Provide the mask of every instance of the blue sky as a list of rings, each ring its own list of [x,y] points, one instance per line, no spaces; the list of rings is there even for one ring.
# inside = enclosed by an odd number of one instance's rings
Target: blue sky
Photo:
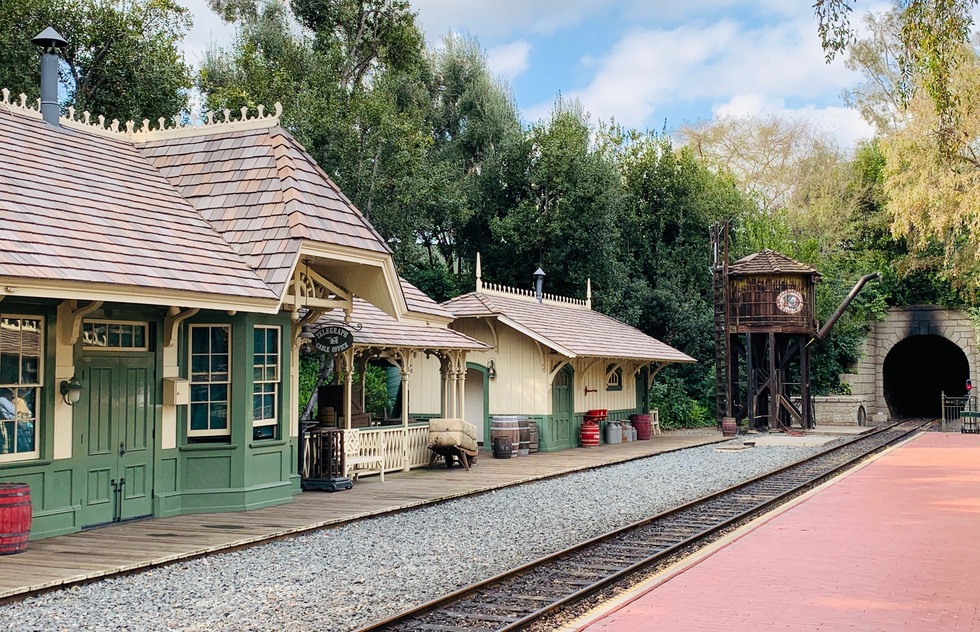
[[[672,131],[684,124],[726,115],[775,115],[808,120],[836,136],[843,148],[870,134],[870,128],[840,100],[841,91],[857,81],[841,60],[826,65],[817,34],[810,0],[410,0],[430,44],[437,45],[446,32],[474,35],[486,50],[492,71],[511,85],[514,96],[526,122],[546,118],[558,94],[579,100],[596,121],[614,119],[630,127]],[[224,45],[234,33],[206,8],[205,0],[185,0],[195,17],[195,28],[184,43],[188,62],[197,63],[209,40]],[[857,4],[864,10],[884,10],[888,4],[873,1]]]

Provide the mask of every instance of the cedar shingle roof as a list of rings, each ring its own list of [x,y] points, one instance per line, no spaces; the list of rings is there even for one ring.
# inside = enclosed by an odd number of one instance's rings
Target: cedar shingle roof
[[[3,245],[0,249],[0,276],[111,284],[163,291],[177,291],[274,301],[278,298],[236,252],[151,164],[147,162],[130,142],[76,129],[53,130],[39,119],[0,108],[0,216],[3,220]]]
[[[816,269],[794,260],[778,252],[769,249],[765,249],[759,252],[748,255],[734,262],[729,265],[729,275],[780,274],[819,274]]]
[[[363,325],[361,330],[353,332],[355,346],[404,347],[419,349],[446,349],[483,350],[491,348],[483,343],[448,328],[420,325],[398,321],[366,301],[355,298],[351,323]],[[317,320],[317,325],[330,325],[343,326],[343,313],[329,312]]]
[[[454,318],[453,314],[445,309],[412,284],[404,279],[399,277],[400,283],[409,311],[424,314],[434,315],[446,318],[450,320]]]
[[[137,147],[181,192],[262,277],[277,295],[282,295],[304,240],[345,246],[376,252],[391,252],[382,238],[297,142],[279,126],[138,143]]]
[[[634,328],[601,313],[579,307],[542,303],[518,297],[509,297],[475,292],[459,296],[442,304],[458,318],[471,317],[497,317],[507,324],[522,328],[553,349],[565,355],[610,358],[635,359],[662,362],[695,362],[693,358]]]

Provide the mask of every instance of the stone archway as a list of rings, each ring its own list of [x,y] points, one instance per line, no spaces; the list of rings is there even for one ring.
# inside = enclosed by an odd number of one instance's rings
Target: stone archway
[[[860,360],[841,378],[850,390],[850,394],[815,398],[818,424],[857,425],[862,412],[876,424],[887,417],[906,418],[917,416],[939,417],[940,391],[949,396],[963,396],[967,377],[972,377],[975,383],[980,383],[973,371],[980,367],[980,355],[977,330],[973,320],[966,311],[950,310],[936,306],[914,306],[889,309],[884,319],[875,323],[863,347]],[[914,396],[924,402],[921,406],[910,400]]]
[[[883,393],[891,417],[895,419],[937,417],[941,415],[941,394],[960,396],[965,395],[965,381],[970,375],[969,361],[963,350],[956,344],[941,336],[928,334],[909,336],[893,346],[884,359],[882,370]]]

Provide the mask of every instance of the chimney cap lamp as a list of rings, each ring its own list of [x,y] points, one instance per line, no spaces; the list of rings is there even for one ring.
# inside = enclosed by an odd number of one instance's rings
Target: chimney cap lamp
[[[73,375],[70,379],[61,381],[60,386],[60,393],[65,403],[70,406],[74,406],[79,401],[82,387],[80,382],[77,377]]]
[[[46,51],[52,49],[63,49],[67,46],[67,42],[54,28],[49,26],[31,40],[34,45],[44,48]]]

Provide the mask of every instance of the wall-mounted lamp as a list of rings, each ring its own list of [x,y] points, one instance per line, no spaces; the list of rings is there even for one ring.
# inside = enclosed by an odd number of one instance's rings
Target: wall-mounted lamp
[[[496,376],[495,360],[491,359],[488,361],[487,368],[488,378],[493,380]]]
[[[70,379],[61,381],[60,386],[60,393],[65,403],[70,406],[74,406],[79,401],[82,387],[80,381],[73,375]]]
[[[303,324],[301,327],[301,331],[299,335],[300,346],[307,350],[311,349],[313,341],[315,337],[313,333],[311,325],[307,324]]]

